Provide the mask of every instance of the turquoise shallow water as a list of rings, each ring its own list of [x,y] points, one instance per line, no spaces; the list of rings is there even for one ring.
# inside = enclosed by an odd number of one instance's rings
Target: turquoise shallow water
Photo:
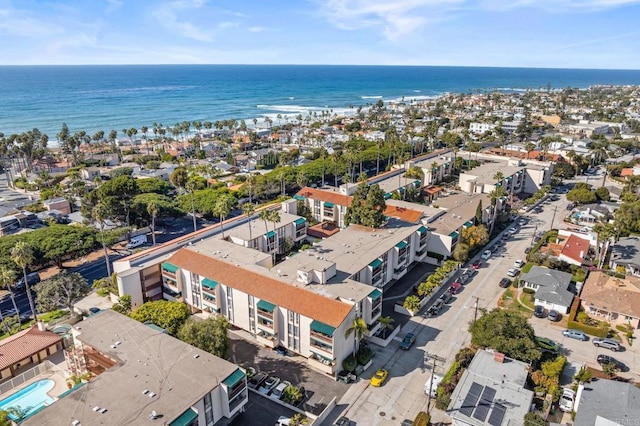
[[[378,100],[402,99],[409,100],[436,96],[446,92],[464,93],[478,90],[540,88],[549,85],[554,88],[574,87],[581,88],[596,84],[640,84],[640,71],[457,67],[335,66],[153,65],[148,66],[0,66],[0,132],[7,134],[21,132],[36,127],[54,139],[64,121],[72,131],[85,130],[91,134],[98,130],[121,132],[125,128],[147,126],[151,128],[154,122],[170,126],[178,122],[200,120],[246,119],[250,126],[254,117],[270,116],[277,125],[277,114],[306,116],[309,111],[348,111]]]
[[[0,401],[0,410],[5,410],[10,407],[19,407],[23,410],[33,411],[44,405],[49,405],[55,400],[46,394],[53,388],[55,384],[54,380],[48,379],[43,380],[40,380],[30,385],[7,398]]]

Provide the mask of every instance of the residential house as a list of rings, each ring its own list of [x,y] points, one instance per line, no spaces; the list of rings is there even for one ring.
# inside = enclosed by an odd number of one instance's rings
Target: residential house
[[[0,341],[0,382],[10,378],[15,377],[25,371],[39,364],[52,355],[64,349],[64,343],[62,337],[55,333],[45,330],[43,323],[39,323],[19,332]]]
[[[625,426],[637,423],[637,419],[640,419],[640,389],[634,383],[602,379],[596,379],[579,386],[574,407],[576,412],[574,424],[588,426]]]
[[[80,174],[82,178],[86,181],[93,182],[96,178],[100,178],[101,174],[101,169],[98,167],[85,167],[80,170]]]
[[[636,277],[619,278],[608,275],[601,271],[592,271],[583,286],[581,293],[581,304],[584,311],[592,317],[608,321],[613,326],[630,326],[635,329],[640,326],[640,279]]]
[[[620,238],[617,243],[613,245],[610,260],[610,264],[611,268],[619,272],[622,272],[636,277],[640,277],[640,237],[634,236]]]
[[[534,265],[529,272],[522,274],[520,278],[521,286],[535,291],[535,305],[541,305],[550,310],[554,310],[560,313],[565,314],[569,311],[575,294],[570,290],[572,274],[565,272]]]
[[[235,364],[206,352],[112,310],[106,310],[90,317],[72,327],[73,346],[65,351],[68,365],[77,376],[90,371],[96,375],[86,385],[73,389],[68,394],[27,419],[22,424],[39,426],[108,424],[113,425],[156,423],[171,426],[184,426],[224,424],[244,410],[248,397],[245,372]]]
[[[595,248],[597,245],[597,234],[584,234],[561,229],[555,242],[549,243],[546,247],[542,247],[541,250],[544,254],[556,257],[560,260],[578,266],[584,265],[587,266],[592,266],[595,259]]]
[[[37,215],[31,212],[26,211],[22,211],[12,215],[0,217],[0,236],[8,235],[17,232],[21,229],[28,228],[37,225],[39,222]]]
[[[453,421],[453,426],[506,426],[523,424],[524,415],[529,411],[533,398],[533,391],[524,388],[527,382],[529,365],[523,362],[506,357],[502,354],[485,350],[479,350],[474,357],[470,365],[463,373],[451,396],[451,401],[448,407],[447,412]]]
[[[59,211],[63,214],[71,214],[71,206],[68,200],[64,198],[60,197],[50,199],[43,201],[43,205],[46,210],[55,210]]]

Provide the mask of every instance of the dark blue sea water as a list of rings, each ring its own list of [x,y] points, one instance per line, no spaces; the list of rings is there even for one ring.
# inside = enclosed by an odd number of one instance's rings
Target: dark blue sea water
[[[472,92],[476,90],[540,88],[549,85],[554,88],[574,87],[583,88],[596,84],[640,84],[640,71],[455,67],[331,66],[155,65],[147,66],[0,66],[0,133],[17,133],[37,127],[54,139],[64,121],[72,132],[84,130],[91,134],[98,130],[110,131],[145,126],[151,127],[154,122],[169,126],[181,121],[243,119],[251,126],[253,118],[271,117],[277,125],[276,114],[305,116],[311,111],[344,111],[382,99],[422,99],[448,92]]]

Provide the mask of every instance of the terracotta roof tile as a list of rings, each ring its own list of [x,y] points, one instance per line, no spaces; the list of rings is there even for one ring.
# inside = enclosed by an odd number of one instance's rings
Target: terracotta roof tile
[[[336,205],[345,206],[350,206],[352,198],[351,196],[340,194],[330,191],[307,187],[303,187],[297,194],[297,195],[325,202],[329,202]]]
[[[623,177],[629,176],[633,176],[633,168],[623,168],[620,173],[620,176]]]
[[[0,341],[0,371],[48,347],[62,341],[62,337],[52,332],[46,331],[40,331],[35,324],[32,327]]]
[[[384,214],[387,216],[392,217],[408,222],[412,223],[416,223],[422,217],[423,213],[419,211],[396,206],[387,205]]]
[[[582,288],[581,297],[584,306],[593,306],[594,308],[629,316],[640,318],[640,281],[636,278],[627,278],[623,279],[612,277],[600,271],[593,271],[589,275]]]
[[[570,258],[576,261],[583,262],[584,258],[588,252],[590,244],[589,245],[589,240],[581,238],[577,236],[572,234],[567,240],[562,249],[561,254]]]
[[[182,248],[166,261],[172,264],[236,289],[263,300],[293,311],[331,326],[336,327],[343,323],[352,309],[351,305],[315,293],[242,268],[208,256],[189,249]]]

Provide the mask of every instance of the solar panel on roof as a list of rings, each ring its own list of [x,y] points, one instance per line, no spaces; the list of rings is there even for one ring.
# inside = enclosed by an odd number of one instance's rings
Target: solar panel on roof
[[[473,382],[467,394],[464,399],[459,411],[466,416],[470,417],[480,396],[484,387],[475,382]]]
[[[492,403],[496,393],[495,389],[488,386],[484,388],[480,401],[473,414],[473,417],[483,422],[484,422],[489,412]]]
[[[500,404],[495,404],[493,410],[492,410],[488,421],[489,425],[494,426],[501,426],[504,416],[506,412],[506,407]]]

